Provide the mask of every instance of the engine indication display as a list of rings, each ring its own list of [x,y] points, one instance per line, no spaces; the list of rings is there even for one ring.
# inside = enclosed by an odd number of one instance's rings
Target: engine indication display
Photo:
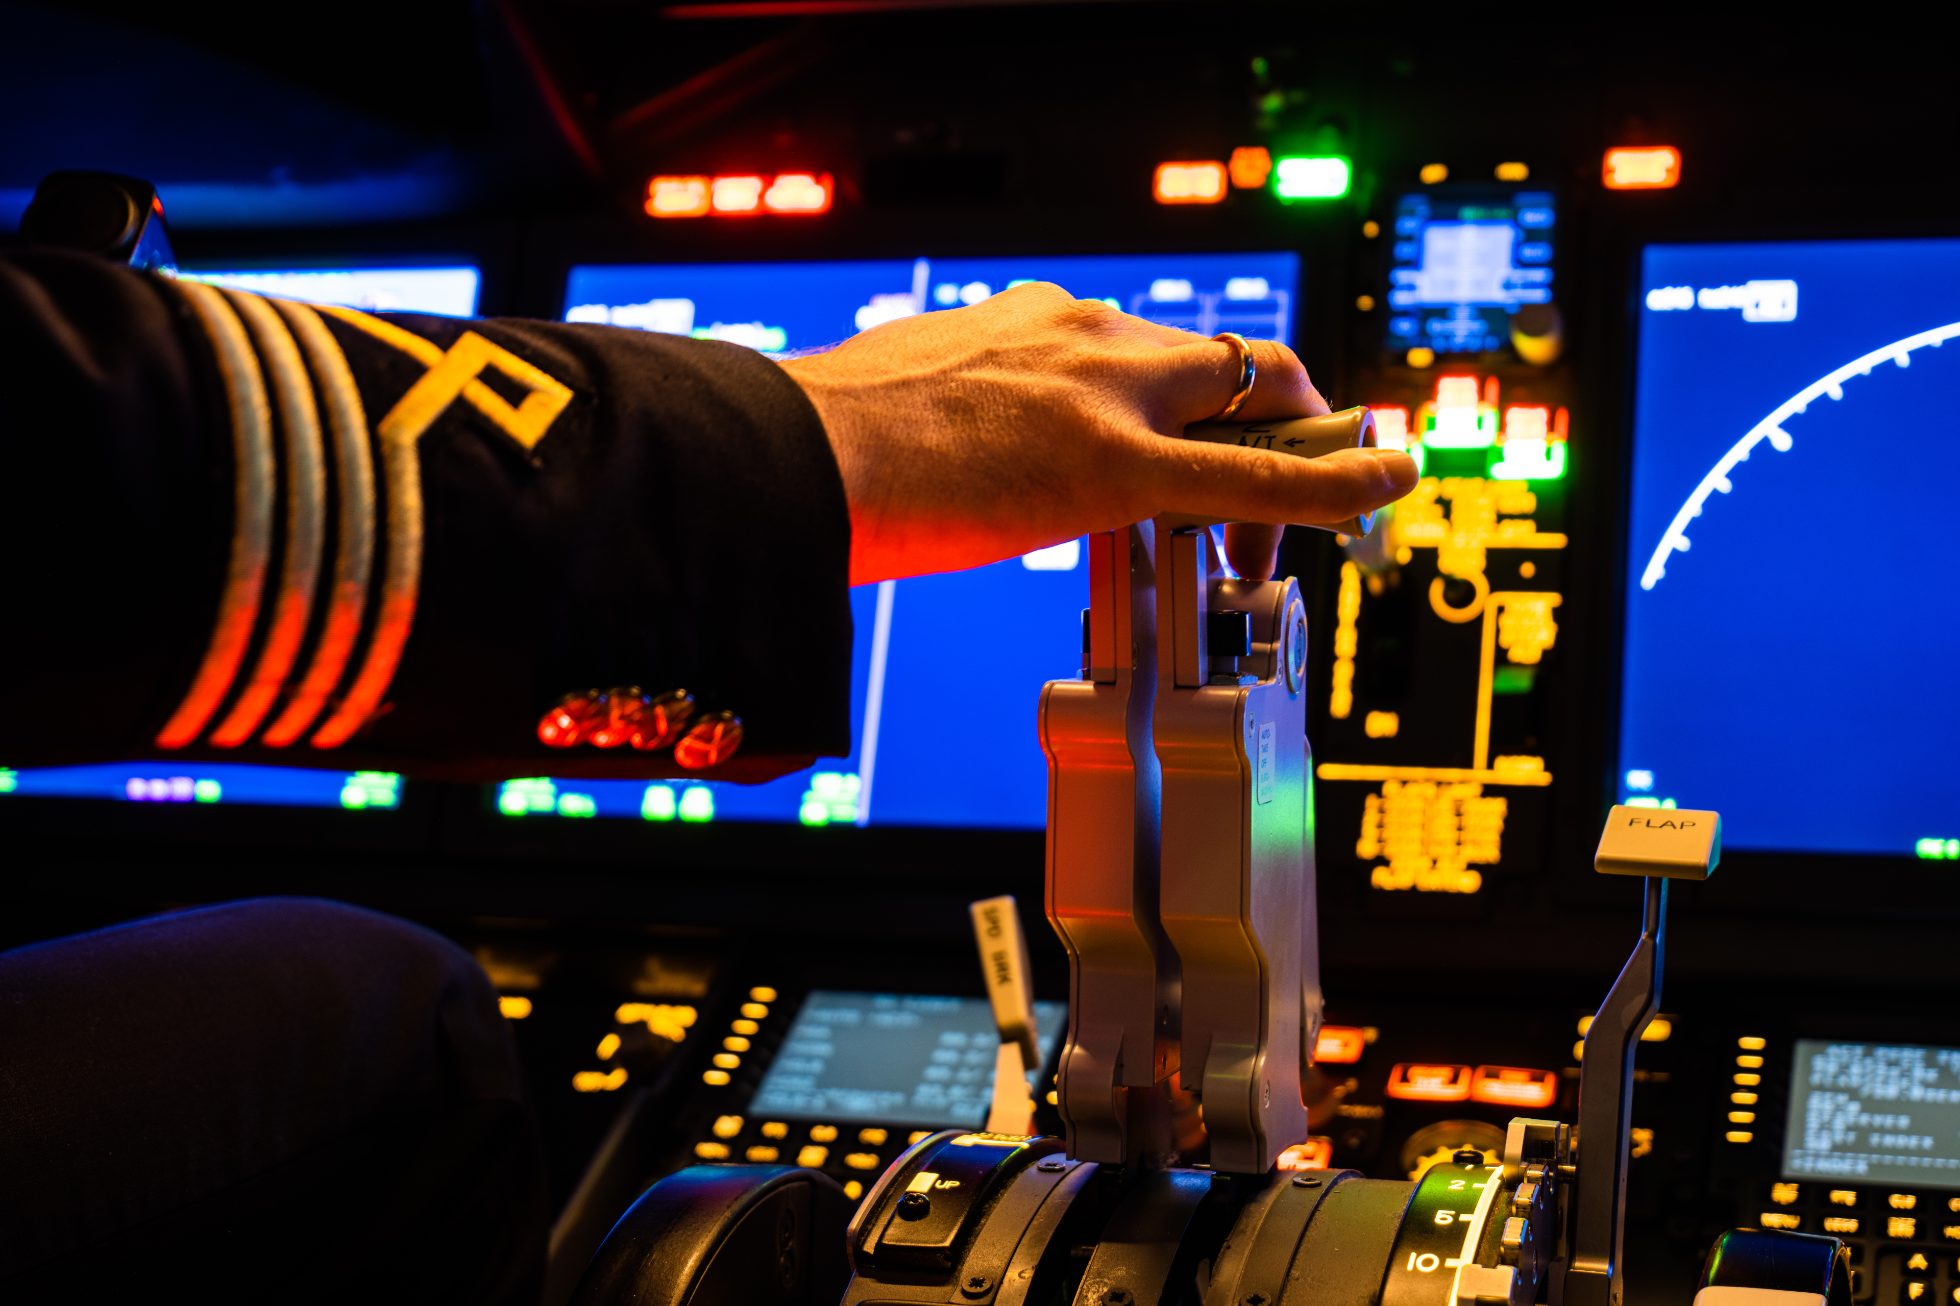
[[[1960,1188],[1960,1049],[1799,1039],[1796,1045],[1783,1166],[1786,1178],[1858,1180],[1903,1185]]]

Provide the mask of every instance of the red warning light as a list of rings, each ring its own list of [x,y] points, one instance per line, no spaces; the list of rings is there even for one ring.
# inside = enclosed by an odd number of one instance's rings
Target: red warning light
[[[1679,150],[1671,146],[1617,147],[1606,150],[1603,165],[1603,182],[1606,188],[1615,190],[1672,188],[1678,185],[1680,177],[1681,157]]]
[[[1469,1097],[1472,1077],[1471,1067],[1465,1065],[1401,1063],[1393,1067],[1386,1089],[1387,1097],[1402,1100],[1442,1102],[1464,1101]]]
[[[1269,150],[1263,146],[1243,146],[1235,149],[1229,158],[1228,169],[1232,186],[1239,189],[1263,189],[1268,182],[1272,168],[1272,158]]]
[[[763,206],[771,213],[817,215],[827,212],[831,207],[833,195],[833,182],[830,174],[787,173],[778,175],[762,195]]]
[[[1360,1061],[1366,1045],[1366,1032],[1360,1027],[1322,1026],[1318,1032],[1314,1060],[1315,1064],[1351,1064]]]
[[[723,215],[744,215],[760,212],[765,188],[765,178],[755,175],[714,176],[711,187],[712,212]]]
[[[1472,1101],[1529,1109],[1546,1109],[1553,1106],[1557,1098],[1558,1080],[1555,1072],[1529,1068],[1498,1066],[1478,1066],[1475,1071],[1470,1091]]]
[[[658,175],[650,179],[644,209],[651,216],[657,218],[677,218],[702,216],[710,211],[710,178],[706,176],[680,176]]]
[[[1164,204],[1211,204],[1223,201],[1226,191],[1226,169],[1223,163],[1216,161],[1161,162],[1156,169],[1153,184],[1153,193],[1157,202]]]

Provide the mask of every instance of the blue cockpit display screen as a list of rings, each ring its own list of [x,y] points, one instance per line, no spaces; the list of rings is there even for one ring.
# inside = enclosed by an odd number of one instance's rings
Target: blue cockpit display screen
[[[1747,849],[1948,859],[1960,855],[1960,602],[1951,496],[1960,479],[1960,442],[1951,435],[1960,397],[1960,240],[1650,245],[1641,264],[1619,766],[1622,802],[1719,809],[1727,846]]]
[[[496,803],[504,815],[618,816],[660,821],[743,821],[1035,829],[1046,822],[1046,768],[1035,730],[1041,684],[1078,673],[1081,609],[1087,601],[1086,552],[1079,539],[975,570],[889,582],[854,590],[853,752],[763,785],[526,779],[502,785]],[[1292,253],[1195,253],[1170,255],[921,259],[826,263],[579,266],[569,273],[566,318],[733,341],[779,356],[819,348],[895,318],[975,303],[1025,280],[1054,281],[1079,298],[1100,298],[1127,312],[1208,335],[1222,330],[1290,341],[1300,264]]]

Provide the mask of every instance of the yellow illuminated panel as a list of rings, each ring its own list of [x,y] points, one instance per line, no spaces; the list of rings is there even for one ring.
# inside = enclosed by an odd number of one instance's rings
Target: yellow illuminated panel
[[[797,1165],[809,1168],[820,1168],[826,1163],[828,1156],[828,1149],[822,1145],[811,1144],[801,1147],[797,1155]]]
[[[1563,595],[1551,589],[1498,589],[1492,585],[1491,560],[1520,550],[1557,551],[1568,547],[1567,535],[1538,527],[1539,497],[1532,481],[1465,475],[1423,477],[1408,496],[1383,514],[1376,531],[1341,568],[1328,713],[1339,721],[1357,713],[1354,689],[1359,653],[1358,630],[1365,593],[1384,593],[1383,568],[1412,563],[1418,551],[1433,550],[1437,574],[1427,593],[1429,615],[1447,624],[1475,626],[1480,650],[1476,696],[1463,719],[1470,735],[1457,758],[1437,758],[1434,765],[1329,759],[1315,768],[1321,781],[1370,783],[1355,846],[1375,888],[1390,891],[1476,893],[1489,867],[1501,863],[1508,800],[1494,789],[1548,787],[1553,779],[1541,756],[1501,754],[1493,738],[1494,701],[1501,684],[1515,686],[1557,646]],[[1439,448],[1472,451],[1485,436],[1494,443],[1499,412],[1538,415],[1547,442],[1564,444],[1566,413],[1532,406],[1500,408],[1496,379],[1454,373],[1437,379],[1437,400],[1423,406],[1408,427],[1410,451],[1420,453],[1426,437]],[[1396,710],[1366,709],[1361,720],[1367,740],[1403,738],[1408,724]],[[1528,579],[1539,575],[1535,561],[1520,559],[1513,574]]]
[[[751,1000],[763,1003],[770,1003],[776,1001],[778,996],[777,990],[771,987],[763,986],[756,986],[751,989],[749,995]]]
[[[888,1132],[885,1128],[871,1127],[860,1129],[858,1137],[861,1144],[872,1146],[880,1146],[886,1143],[888,1139]]]
[[[810,1127],[809,1136],[813,1141],[821,1143],[830,1143],[836,1141],[839,1131],[835,1125],[827,1124],[817,1124]]]
[[[769,1009],[767,1005],[760,1002],[752,1001],[743,1004],[740,1010],[742,1017],[758,1021],[767,1017],[769,1013]]]
[[[611,1072],[592,1071],[580,1071],[573,1076],[573,1087],[575,1091],[583,1093],[605,1092],[614,1091],[624,1086],[627,1080],[627,1071],[622,1067],[615,1067]]]
[[[1418,176],[1422,183],[1429,185],[1440,184],[1448,179],[1449,171],[1447,165],[1440,163],[1430,163],[1421,166]]]
[[[1909,1211],[1916,1208],[1917,1200],[1916,1194],[1893,1193],[1888,1196],[1888,1204],[1893,1210]]]
[[[1725,1133],[1725,1140],[1733,1144],[1747,1144],[1753,1141],[1753,1134],[1745,1130],[1732,1130]]]
[[[730,1083],[731,1077],[727,1071],[719,1069],[708,1069],[703,1072],[703,1083],[710,1086],[725,1086]]]
[[[731,1035],[723,1038],[723,1046],[727,1051],[737,1053],[744,1053],[750,1050],[751,1044],[748,1038],[740,1036]]]
[[[1760,1087],[1761,1081],[1761,1075],[1753,1072],[1739,1072],[1732,1076],[1733,1082],[1739,1086],[1750,1088]]]
[[[709,1161],[726,1161],[730,1155],[730,1150],[726,1144],[718,1142],[703,1141],[697,1143],[694,1148],[694,1155],[699,1159]]]
[[[1740,1067],[1746,1069],[1759,1069],[1763,1067],[1765,1059],[1762,1055],[1746,1054],[1739,1054],[1736,1058],[1736,1064]]]
[[[721,1052],[714,1054],[712,1059],[715,1066],[724,1070],[732,1070],[740,1067],[741,1062],[740,1057],[731,1053]]]
[[[1765,1211],[1760,1214],[1759,1223],[1765,1229],[1795,1231],[1801,1227],[1801,1217],[1793,1213],[1778,1211]]]
[[[847,1167],[855,1170],[866,1171],[879,1169],[882,1163],[877,1153],[873,1152],[854,1152],[846,1155],[843,1162]]]
[[[600,1060],[610,1060],[619,1050],[622,1045],[622,1041],[619,1033],[613,1032],[605,1035],[598,1044],[596,1054]]]
[[[1666,1042],[1671,1038],[1672,1030],[1671,1018],[1664,1016],[1654,1016],[1642,1030],[1640,1037],[1641,1042],[1661,1043]],[[1587,1015],[1579,1018],[1576,1031],[1583,1036],[1589,1031],[1594,1017]]]
[[[1753,1124],[1756,1118],[1754,1111],[1732,1111],[1728,1113],[1728,1122],[1736,1124]]]
[[[846,1182],[843,1186],[844,1193],[849,1200],[856,1201],[862,1198],[864,1191],[864,1187],[861,1181],[853,1179]]]
[[[931,1131],[927,1130],[916,1130],[911,1132],[908,1138],[908,1145],[913,1145],[930,1136]]]
[[[760,1131],[765,1138],[780,1140],[788,1137],[789,1129],[787,1123],[779,1121],[767,1121],[761,1126]]]
[[[1845,1206],[1849,1207],[1857,1205],[1858,1195],[1855,1190],[1841,1189],[1833,1189],[1828,1191],[1828,1200],[1832,1205]]]
[[[1857,1217],[1834,1216],[1825,1218],[1822,1222],[1822,1228],[1826,1233],[1851,1235],[1857,1233],[1859,1229],[1859,1221]]]
[[[736,1035],[753,1036],[758,1033],[759,1027],[755,1021],[747,1019],[737,1019],[731,1022],[731,1029]]]
[[[1754,1106],[1758,1101],[1758,1094],[1748,1091],[1735,1091],[1730,1094],[1731,1103],[1741,1106]]]
[[[1772,1185],[1771,1194],[1771,1200],[1778,1205],[1785,1206],[1796,1204],[1800,1197],[1800,1189],[1796,1183],[1780,1182]]]
[[[644,1025],[652,1035],[677,1043],[683,1041],[687,1031],[696,1023],[697,1013],[695,1007],[678,1004],[628,1002],[620,1005],[615,1012],[615,1022],[622,1025]]]
[[[1737,1039],[1738,1047],[1745,1051],[1761,1051],[1766,1048],[1767,1042],[1765,1038],[1752,1036],[1744,1036]]]
[[[1916,1218],[1908,1216],[1892,1216],[1887,1219],[1887,1237],[1892,1239],[1909,1240],[1916,1238]]]
[[[742,1115],[723,1115],[718,1117],[712,1125],[711,1130],[718,1139],[729,1139],[735,1137],[740,1133],[744,1123]]]
[[[500,1015],[509,1020],[520,1020],[529,1017],[533,1010],[533,1002],[529,997],[518,995],[500,995],[499,1000]]]
[[[1337,602],[1337,621],[1329,712],[1335,719],[1346,719],[1351,713],[1353,705],[1352,684],[1355,671],[1355,657],[1358,646],[1357,622],[1362,600],[1359,567],[1351,561],[1342,564]]]
[[[752,1163],[765,1164],[775,1163],[780,1158],[780,1151],[776,1146],[764,1144],[750,1145],[746,1150],[745,1155],[746,1160]]]

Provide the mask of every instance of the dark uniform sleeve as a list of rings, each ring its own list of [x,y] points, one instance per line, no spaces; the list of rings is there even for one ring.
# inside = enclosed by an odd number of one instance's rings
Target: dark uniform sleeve
[[[798,386],[772,361],[737,346],[610,328],[508,320],[472,321],[305,306],[130,272],[86,257],[48,252],[0,258],[0,525],[7,543],[0,564],[0,760],[9,765],[166,756],[493,778],[524,774],[657,775],[704,768],[712,778],[762,779],[849,749],[849,524],[840,477],[819,419]]]

